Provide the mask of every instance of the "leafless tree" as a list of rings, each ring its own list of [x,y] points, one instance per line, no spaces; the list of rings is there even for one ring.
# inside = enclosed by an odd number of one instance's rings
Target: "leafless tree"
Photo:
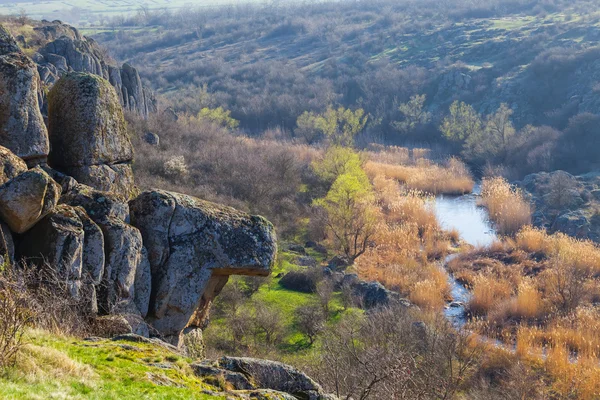
[[[315,369],[315,373],[327,388],[343,399],[451,399],[456,395],[476,364],[481,350],[478,344],[472,342],[467,334],[456,332],[442,319],[426,327],[409,316],[404,309],[390,308],[372,312],[364,317],[358,316],[343,320],[334,328],[323,335],[322,354]]]

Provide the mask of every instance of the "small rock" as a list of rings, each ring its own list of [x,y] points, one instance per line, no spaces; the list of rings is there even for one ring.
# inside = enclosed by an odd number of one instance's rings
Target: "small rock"
[[[148,132],[143,137],[145,142],[149,144],[154,146],[158,146],[160,141],[160,139],[158,135],[154,133]]]
[[[339,256],[334,256],[328,263],[328,267],[332,270],[336,271],[348,269],[347,268],[352,265],[351,261],[343,257]]]
[[[298,266],[309,267],[315,267],[318,265],[317,260],[310,256],[301,256],[296,258],[296,263]]]
[[[306,251],[304,247],[298,244],[290,244],[287,246],[287,250],[290,251],[300,254],[305,255],[306,253]]]

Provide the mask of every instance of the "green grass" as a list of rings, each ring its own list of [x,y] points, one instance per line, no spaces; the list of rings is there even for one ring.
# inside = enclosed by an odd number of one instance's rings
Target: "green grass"
[[[57,337],[40,331],[33,331],[29,336],[29,344],[21,353],[14,368],[7,370],[0,378],[0,398],[5,399],[132,399],[209,399],[224,398],[203,394],[202,390],[217,390],[195,377],[189,365],[190,360],[184,358],[158,346],[142,343],[123,343],[106,340],[99,342],[86,342],[78,339]],[[170,366],[166,370],[149,364],[160,363]],[[122,348],[126,344],[136,349]]]

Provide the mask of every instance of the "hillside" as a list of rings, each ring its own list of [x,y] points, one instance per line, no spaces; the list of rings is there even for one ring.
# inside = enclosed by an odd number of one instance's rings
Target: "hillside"
[[[245,6],[216,10],[191,9],[181,13],[153,13],[147,18],[131,18],[109,29],[90,28],[85,31],[107,47],[116,58],[140,67],[143,75],[155,89],[184,109],[199,107],[197,92],[205,84],[217,104],[227,107],[244,128],[255,131],[277,126],[293,130],[297,117],[304,111],[319,111],[331,103],[363,108],[382,124],[375,131],[391,139],[397,135],[390,123],[402,118],[396,107],[416,94],[427,94],[426,107],[439,121],[452,101],[459,99],[473,105],[480,113],[489,114],[506,102],[514,112],[513,117],[518,128],[527,125],[549,125],[562,129],[574,114],[600,111],[597,93],[597,59],[600,36],[600,10],[588,1],[543,3],[516,1],[499,5],[492,0],[473,7],[461,1],[446,3],[378,2],[329,3],[281,7]]]

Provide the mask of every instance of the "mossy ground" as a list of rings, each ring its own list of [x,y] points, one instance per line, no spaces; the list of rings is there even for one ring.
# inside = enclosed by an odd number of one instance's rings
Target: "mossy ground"
[[[192,360],[185,358],[159,346],[142,343],[114,342],[110,340],[104,340],[97,342],[89,342],[79,339],[58,336],[40,331],[29,331],[27,339],[28,343],[20,353],[14,367],[7,370],[0,378],[0,398],[5,399],[211,399],[225,398],[204,394],[203,390],[219,390],[206,384],[194,375],[189,365]]]

